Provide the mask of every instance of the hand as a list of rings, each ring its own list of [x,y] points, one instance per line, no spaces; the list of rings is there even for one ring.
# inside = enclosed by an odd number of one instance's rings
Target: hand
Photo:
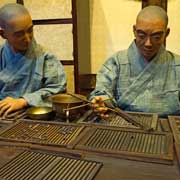
[[[0,116],[6,117],[8,114],[14,111],[22,109],[27,106],[28,106],[28,104],[26,100],[22,98],[15,99],[15,98],[10,97],[6,97],[6,98],[0,101]]]
[[[95,97],[91,100],[93,101],[91,101],[94,112],[96,112],[102,119],[106,119],[108,116],[108,115],[104,113],[106,113],[108,109],[105,105],[104,100],[102,97],[98,96]]]

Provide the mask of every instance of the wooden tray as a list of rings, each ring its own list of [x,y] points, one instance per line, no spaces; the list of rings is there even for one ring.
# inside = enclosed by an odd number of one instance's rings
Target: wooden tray
[[[84,160],[77,158],[70,158],[63,156],[56,155],[26,150],[1,167],[0,170],[0,179],[13,180],[20,180],[24,179],[33,180],[84,180],[92,180],[96,175],[102,166],[102,163],[101,163],[94,161]]]
[[[95,126],[97,127],[86,129],[86,133],[83,138],[78,141],[75,147],[75,149],[83,150],[111,156],[119,157],[127,159],[133,159],[142,161],[155,162],[163,163],[168,164],[172,164],[173,158],[173,138],[171,133],[151,132],[146,132],[141,130],[131,129],[120,128],[108,127],[99,127]]]
[[[21,120],[0,133],[0,140],[7,141],[19,142],[27,144],[29,143],[45,145],[49,145],[65,147],[69,146],[70,147],[73,143],[77,136],[79,136],[82,131],[85,127],[79,124],[71,124],[54,122],[38,121]]]
[[[84,117],[81,117],[78,122],[81,123],[85,123],[96,124],[104,126],[109,126],[122,127],[135,128],[139,129],[140,128],[133,125],[120,116],[116,113],[114,112],[110,112],[108,115],[110,116],[105,120],[93,120],[93,118],[96,118],[93,114],[91,110],[89,112],[87,111],[84,115]],[[156,130],[157,126],[158,118],[158,114],[154,113],[150,113],[136,112],[126,112],[130,115],[136,120],[141,123],[152,129]]]

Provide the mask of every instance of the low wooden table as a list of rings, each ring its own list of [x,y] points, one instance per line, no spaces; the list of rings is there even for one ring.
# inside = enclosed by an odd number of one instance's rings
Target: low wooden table
[[[152,163],[141,162],[137,161],[127,160],[115,158],[99,156],[94,155],[87,153],[85,155],[86,159],[101,162],[103,163],[103,165],[99,172],[97,174],[95,178],[95,180],[179,180],[180,178],[180,172],[178,168],[177,162],[175,159],[173,165],[167,165]],[[7,148],[9,147],[0,146],[0,166],[4,165],[6,163],[11,159],[20,153],[24,151],[24,149],[18,148]]]
[[[98,154],[90,152],[82,152],[78,150],[74,149],[66,149],[66,147],[62,147],[63,152],[70,153],[78,154],[82,155],[82,158],[103,163],[102,167],[95,177],[95,180],[179,180],[180,178],[180,167],[177,162],[176,155],[175,156],[173,163],[173,165],[169,165],[154,163],[137,161],[133,160],[128,160],[121,158],[109,157],[105,155]],[[8,146],[8,143],[4,144],[0,142],[0,167],[4,165],[13,158],[20,153],[21,153],[25,150],[31,149],[31,145],[25,147],[21,146],[20,145],[19,147],[17,142],[17,146]],[[59,147],[54,147],[54,150],[59,149]],[[2,131],[0,128],[0,132]]]

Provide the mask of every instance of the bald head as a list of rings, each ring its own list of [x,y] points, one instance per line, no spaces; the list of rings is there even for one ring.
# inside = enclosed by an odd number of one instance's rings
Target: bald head
[[[11,4],[7,4],[0,8],[0,28],[5,29],[7,29],[9,25],[8,22],[14,18],[26,15],[30,16],[30,15],[27,9],[22,5],[15,3],[9,3]]]
[[[165,26],[165,28],[167,27],[168,23],[168,17],[166,11],[162,8],[158,6],[148,6],[146,7],[140,11],[137,17],[136,22],[136,23],[140,20],[145,19],[151,21],[155,20],[156,19],[162,20],[164,22]]]
[[[144,58],[145,60],[150,61],[152,60],[159,51],[159,50],[164,43],[166,38],[171,30],[167,27],[168,22],[168,18],[167,14],[161,7],[157,6],[147,6],[147,7],[141,10],[137,17],[136,21],[136,25],[133,26],[133,29],[135,37],[135,42],[138,49],[140,53]]]

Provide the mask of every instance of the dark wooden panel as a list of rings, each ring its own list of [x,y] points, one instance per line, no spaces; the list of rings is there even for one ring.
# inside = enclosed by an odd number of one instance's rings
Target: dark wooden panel
[[[176,143],[180,144],[180,117],[178,116],[170,116],[168,117],[169,119],[170,124],[173,134],[174,138]]]
[[[102,155],[106,155],[128,159],[141,160],[139,161],[155,162],[168,164],[172,164],[173,160],[173,139],[171,133],[162,133],[156,132],[150,133],[140,130],[120,128],[94,127],[95,128],[90,128],[84,136],[75,147],[75,149],[85,150],[86,151],[90,151]]]
[[[177,166],[177,162],[175,160],[173,164],[174,165],[169,165],[153,163],[148,163],[123,159],[107,157],[103,156],[97,156],[91,153],[80,153],[81,156],[77,156],[77,152],[75,152],[71,150],[67,152],[62,151],[62,148],[56,147],[60,150],[59,151],[55,151],[45,150],[36,149],[32,149],[33,151],[45,153],[46,152],[49,154],[53,154],[57,156],[63,156],[71,158],[83,158],[97,162],[98,161],[103,163],[102,167],[95,177],[94,180],[179,180],[180,175],[179,170]],[[26,148],[9,146],[9,142],[6,143],[6,145],[2,145],[2,142],[0,142],[0,167],[4,166],[4,165],[19,154],[29,149]]]
[[[63,65],[74,65],[74,61],[72,60],[60,60]]]
[[[78,52],[78,38],[77,23],[77,5],[76,0],[72,0],[72,11],[73,27],[73,49],[74,65],[74,73],[75,89],[75,93],[79,93],[79,82],[78,77],[79,73]]]
[[[24,143],[33,143],[43,145],[47,145],[65,147],[70,147],[73,143],[78,135],[80,135],[80,134],[84,127],[82,125],[78,124],[70,124],[54,122],[37,121],[21,120],[21,121],[16,123],[11,126],[6,130],[2,131],[0,135],[0,139],[4,141],[8,141]]]
[[[73,22],[72,18],[68,18],[64,19],[47,19],[33,20],[33,24],[36,25],[41,25],[56,24],[72,24]]]
[[[167,0],[142,0],[142,8],[143,8],[150,5],[156,5],[160,6],[166,10],[167,12]]]
[[[80,74],[78,79],[79,83],[79,94],[81,94],[87,96],[94,90],[96,83],[96,74]]]
[[[78,122],[81,123],[83,123],[82,122],[91,124],[101,126],[111,126],[120,127],[137,128],[135,129],[140,128],[127,121],[125,119],[114,112],[110,112],[108,113],[109,117],[105,120],[101,119],[99,119],[96,114],[96,117],[92,110],[89,110],[80,118]],[[150,129],[156,130],[157,129],[158,115],[154,113],[155,114],[151,113],[135,112],[127,112],[132,118],[138,122],[142,123],[143,124]]]
[[[17,0],[16,2],[20,4],[24,5],[24,0]]]
[[[0,168],[0,178],[8,180],[20,180],[24,179],[33,180],[56,180],[61,179],[66,180],[70,180],[75,178],[77,180],[90,180],[94,179],[95,176],[102,166],[102,163],[101,163],[94,161],[84,160],[76,158],[70,158],[63,156],[44,153],[40,152],[28,151],[24,151],[6,164]]]

